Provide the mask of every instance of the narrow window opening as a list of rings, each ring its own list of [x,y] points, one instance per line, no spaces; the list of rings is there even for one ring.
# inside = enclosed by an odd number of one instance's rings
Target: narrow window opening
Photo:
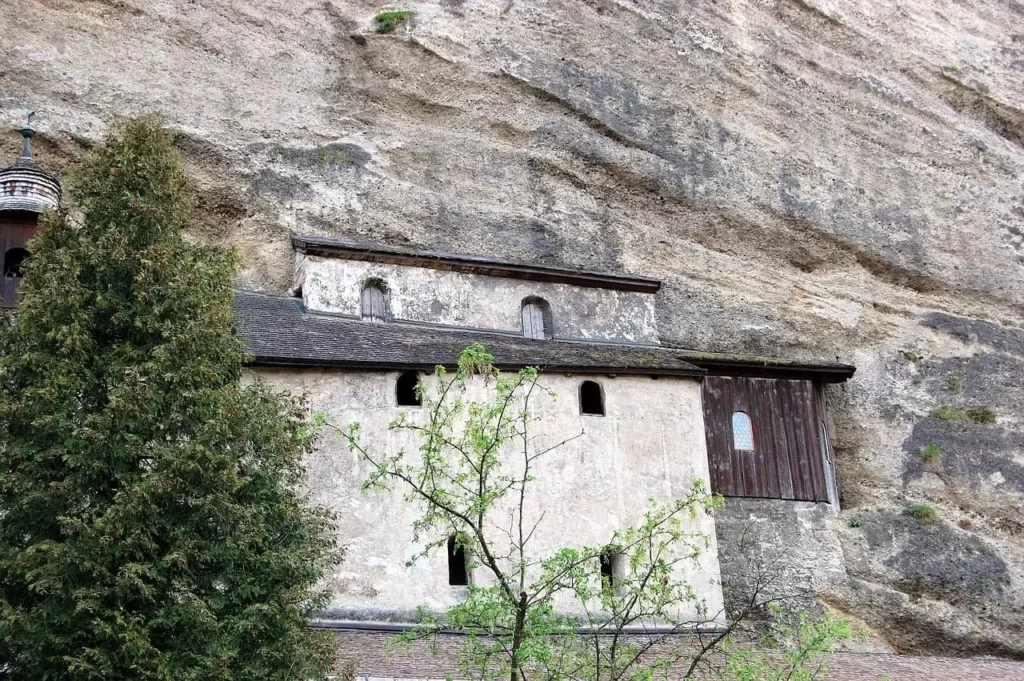
[[[422,399],[417,388],[419,381],[419,377],[416,372],[410,371],[401,374],[398,378],[396,384],[397,405],[402,406],[422,406]]]
[[[738,411],[733,413],[732,420],[733,437],[734,449],[744,451],[753,451],[755,448],[751,419],[747,413]]]
[[[602,553],[600,556],[600,566],[602,585],[606,585],[611,588],[615,588],[615,576],[613,566],[613,554],[609,553]]]
[[[600,567],[602,588],[606,588],[610,589],[617,595],[622,595],[624,592],[624,586],[626,579],[626,557],[614,547],[608,547],[600,556]]]
[[[24,274],[24,268],[25,262],[30,254],[25,248],[11,248],[4,253],[3,271],[5,277],[23,278]]]
[[[522,315],[523,335],[527,338],[544,340],[553,338],[553,319],[550,306],[544,299],[536,297],[528,297],[522,301]]]
[[[449,580],[449,585],[460,586],[464,586],[469,584],[469,578],[468,569],[464,547],[458,544],[456,537],[454,535],[449,537],[447,545]]]
[[[384,287],[382,282],[371,281],[365,284],[361,292],[361,317],[363,321],[378,322],[383,322],[387,321],[388,317],[385,292]]]
[[[602,389],[597,382],[588,380],[581,383],[580,388],[580,406],[582,414],[591,415],[604,416],[605,412]]]

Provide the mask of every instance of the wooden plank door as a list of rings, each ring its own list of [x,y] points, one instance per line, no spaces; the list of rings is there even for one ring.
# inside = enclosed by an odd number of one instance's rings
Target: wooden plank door
[[[534,339],[544,339],[547,337],[544,323],[544,311],[541,304],[533,302],[529,302],[522,306],[522,320],[524,337]]]
[[[704,380],[703,395],[706,436],[713,490],[726,496],[752,497],[815,501],[829,501],[828,471],[823,451],[827,450],[819,414],[823,408],[816,402],[816,387],[811,381],[800,380],[710,376]],[[751,421],[754,443],[753,449],[736,447],[733,431],[733,414],[743,412]]]
[[[363,320],[374,322],[382,322],[386,321],[387,315],[384,292],[377,286],[372,285],[364,287],[361,294],[361,316]]]

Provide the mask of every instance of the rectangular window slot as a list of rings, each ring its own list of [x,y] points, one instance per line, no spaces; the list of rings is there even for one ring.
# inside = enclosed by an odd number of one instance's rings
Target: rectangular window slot
[[[455,535],[448,538],[447,549],[449,580],[449,584],[455,586],[464,586],[469,584],[469,574],[464,547],[458,544]]]

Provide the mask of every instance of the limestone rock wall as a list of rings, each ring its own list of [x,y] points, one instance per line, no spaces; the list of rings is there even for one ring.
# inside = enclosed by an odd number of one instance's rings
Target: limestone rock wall
[[[1024,592],[1024,438],[1020,414],[1024,351],[1024,110],[1024,6],[1017,0],[449,0],[406,3],[414,17],[391,36],[372,33],[378,0],[7,0],[0,4],[0,117],[12,131],[23,108],[37,108],[39,160],[59,171],[100,135],[106,120],[118,114],[158,110],[177,131],[202,193],[195,236],[240,247],[247,263],[240,285],[283,292],[291,279],[290,231],[321,233],[659,277],[666,283],[657,300],[659,331],[665,345],[850,360],[860,368],[852,382],[829,393],[844,511],[824,524],[841,549],[843,570],[829,572],[823,599],[867,623],[894,649],[1024,656],[1019,630]],[[909,503],[928,503],[938,511],[936,523],[924,524],[901,513]],[[18,138],[9,131],[0,151],[13,158]],[[919,452],[933,442],[941,454],[924,464]]]

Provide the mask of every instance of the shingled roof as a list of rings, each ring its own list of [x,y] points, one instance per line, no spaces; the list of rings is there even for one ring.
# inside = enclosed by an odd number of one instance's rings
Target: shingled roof
[[[495,358],[495,364],[504,368],[535,366],[544,370],[570,371],[574,373],[598,373],[703,376],[704,370],[680,358],[677,352],[657,347],[553,340],[534,340],[505,334],[444,328],[395,322],[379,324],[349,318],[306,311],[298,298],[272,296],[238,291],[235,303],[236,320],[257,365],[314,366],[391,369],[417,368],[430,369],[437,365],[452,365],[464,348],[475,342],[481,342]]]
[[[299,298],[267,295],[241,291],[236,294],[235,309],[237,322],[257,365],[310,366],[335,366],[390,369],[411,368],[430,369],[437,365],[452,365],[463,348],[480,341],[494,356],[498,365],[507,369],[528,366],[581,373],[701,376],[706,374],[777,378],[809,379],[822,382],[843,382],[852,376],[856,367],[836,362],[802,362],[782,358],[700,352],[667,347],[558,340],[533,340],[501,333],[397,322],[373,324],[348,317],[306,311]]]

